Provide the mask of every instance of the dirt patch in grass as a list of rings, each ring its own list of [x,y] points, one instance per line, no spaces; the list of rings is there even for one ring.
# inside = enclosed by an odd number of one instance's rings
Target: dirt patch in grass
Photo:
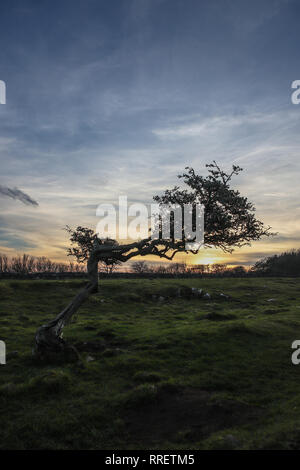
[[[211,394],[205,391],[196,389],[186,389],[179,392],[173,393],[164,391],[158,394],[157,399],[148,404],[142,404],[128,411],[125,421],[128,433],[134,442],[145,441],[150,443],[161,442],[164,440],[186,440],[193,442],[206,438],[213,433],[228,428],[248,423],[256,419],[261,414],[261,410],[255,407],[239,402],[232,400],[211,400]]]

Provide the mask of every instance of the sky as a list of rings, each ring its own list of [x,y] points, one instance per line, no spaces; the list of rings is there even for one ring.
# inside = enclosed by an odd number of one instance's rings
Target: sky
[[[127,195],[129,203],[139,202],[152,203],[152,197],[179,183],[177,176],[189,165],[201,174],[206,174],[205,164],[215,159],[226,171],[235,163],[245,169],[233,182],[233,186],[255,204],[257,217],[279,235],[252,244],[227,255],[218,250],[205,250],[193,257],[179,258],[192,263],[222,263],[251,265],[258,259],[293,248],[300,248],[300,191],[299,187],[300,167],[300,106],[291,103],[292,82],[300,78],[299,55],[299,36],[300,2],[296,0],[123,0],[38,0],[2,0],[0,8],[1,21],[0,36],[0,79],[6,83],[6,104],[0,104],[0,188],[16,188],[38,204],[29,204],[0,193],[0,252],[12,255],[25,252],[36,256],[45,255],[55,260],[65,260],[69,237],[62,227],[79,225],[97,228],[96,207],[102,203],[117,203],[119,195]]]

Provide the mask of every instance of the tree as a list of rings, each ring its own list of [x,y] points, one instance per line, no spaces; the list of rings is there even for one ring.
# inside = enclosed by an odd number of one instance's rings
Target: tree
[[[247,198],[240,195],[239,191],[230,188],[230,180],[243,169],[233,164],[232,170],[228,175],[214,162],[205,166],[209,169],[206,177],[196,174],[193,168],[186,167],[186,172],[180,175],[188,189],[181,189],[177,186],[170,190],[166,190],[161,196],[157,195],[153,198],[160,206],[167,204],[178,204],[183,209],[184,204],[202,204],[205,210],[204,221],[204,246],[220,248],[224,251],[232,252],[235,247],[240,247],[264,236],[271,236],[270,227],[265,227],[263,223],[255,218],[255,209],[253,205]],[[98,262],[125,262],[137,256],[154,255],[163,259],[172,260],[178,252],[197,254],[198,250],[187,249],[185,243],[195,241],[185,233],[182,226],[182,239],[175,238],[175,229],[174,220],[172,218],[170,236],[166,239],[161,237],[161,230],[159,230],[160,237],[156,239],[149,237],[133,243],[121,245],[115,240],[107,239],[101,239],[90,229],[80,226],[73,230],[67,227],[72,247],[68,249],[68,254],[75,256],[78,262],[87,262],[87,270],[89,281],[86,285],[63,311],[59,313],[55,319],[39,328],[35,337],[35,352],[37,356],[42,358],[52,351],[62,352],[68,347],[62,337],[62,330],[80,306],[91,293],[97,291],[98,281]]]
[[[180,263],[176,262],[178,263],[173,263],[168,266],[167,269],[168,272],[175,275],[177,274],[181,274],[186,273],[187,269],[186,264],[184,263]]]
[[[210,268],[209,264],[198,264],[192,267],[192,272],[201,274],[202,275],[209,272]]]
[[[3,254],[0,253],[0,273],[4,273],[9,272],[9,261],[7,255]]]
[[[144,261],[137,261],[133,263],[131,267],[133,272],[137,274],[144,273],[148,271],[148,266],[146,262]]]
[[[116,267],[122,264],[120,261],[111,259],[113,260],[106,260],[102,262],[100,262],[100,267],[99,271],[102,271],[106,273],[107,274],[111,274],[118,268]]]
[[[280,254],[271,256],[263,259],[256,262],[251,271],[262,275],[289,276],[300,276],[300,250],[293,249],[287,252],[284,252]]]
[[[215,263],[211,265],[211,271],[212,273],[220,275],[220,274],[224,274],[227,268],[227,264]]]
[[[241,277],[245,276],[247,273],[247,272],[244,266],[236,266],[230,270],[232,271],[231,272],[234,276]]]

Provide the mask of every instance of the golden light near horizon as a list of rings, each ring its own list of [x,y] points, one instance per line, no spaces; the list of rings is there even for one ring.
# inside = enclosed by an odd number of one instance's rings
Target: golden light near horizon
[[[192,261],[190,264],[195,265],[203,264],[204,265],[209,265],[219,263],[221,264],[222,262],[219,258],[212,256],[196,256]]]

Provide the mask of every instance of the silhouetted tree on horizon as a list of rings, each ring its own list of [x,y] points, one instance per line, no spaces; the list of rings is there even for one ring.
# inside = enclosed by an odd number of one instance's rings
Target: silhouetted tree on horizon
[[[264,275],[268,275],[285,276],[287,275],[296,276],[300,275],[300,249],[292,249],[292,250],[270,256],[256,262],[252,269],[253,272]]]
[[[235,247],[240,247],[264,236],[271,236],[270,228],[255,218],[255,209],[252,203],[237,190],[230,188],[230,180],[243,169],[233,164],[232,170],[228,175],[214,162],[205,166],[209,169],[206,177],[195,174],[194,168],[186,167],[186,172],[179,176],[183,181],[188,189],[181,189],[177,186],[170,190],[166,190],[161,196],[155,195],[154,199],[159,205],[176,204],[183,208],[186,203],[194,206],[199,203],[204,206],[204,247],[215,247],[231,253]],[[122,245],[115,240],[99,238],[93,230],[79,226],[74,230],[67,227],[72,245],[69,251],[79,262],[86,261],[89,282],[56,318],[37,330],[35,338],[35,352],[38,357],[43,358],[50,352],[65,350],[66,344],[62,337],[62,330],[80,306],[91,293],[97,291],[98,281],[98,262],[125,262],[137,256],[153,255],[163,259],[172,260],[177,253],[181,252],[197,254],[199,250],[187,249],[187,243],[194,241],[184,231],[182,226],[182,239],[175,239],[174,219],[169,239],[162,238],[154,239],[150,236],[140,241]]]

